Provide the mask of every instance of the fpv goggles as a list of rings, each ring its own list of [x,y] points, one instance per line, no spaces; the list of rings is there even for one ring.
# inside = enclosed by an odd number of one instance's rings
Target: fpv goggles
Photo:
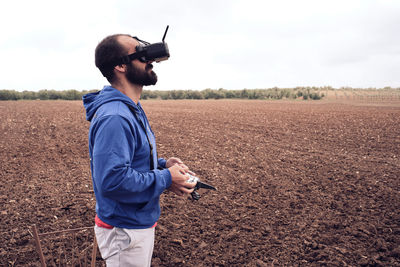
[[[130,62],[133,60],[137,59],[142,62],[145,63],[150,61],[154,61],[158,63],[158,62],[166,60],[170,57],[168,46],[164,41],[169,27],[169,24],[166,28],[164,35],[161,42],[151,44],[148,42],[142,40],[135,36],[131,37],[137,40],[139,44],[136,48],[136,52],[122,57],[111,62],[107,65],[110,67],[114,67],[118,65],[131,63]]]

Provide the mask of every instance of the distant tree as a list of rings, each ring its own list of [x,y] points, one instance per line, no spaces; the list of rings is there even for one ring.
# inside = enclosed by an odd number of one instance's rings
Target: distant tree
[[[319,94],[320,93],[314,92],[310,94],[310,98],[314,100],[318,100],[322,98],[321,97]]]
[[[172,99],[170,95],[169,91],[161,91],[160,94],[161,99],[164,100]]]
[[[67,90],[63,92],[62,99],[67,100],[78,100],[82,97],[81,96],[77,90],[76,90],[70,89],[72,90]]]
[[[49,99],[49,95],[47,90],[41,90],[38,92],[38,96],[40,100],[47,100]]]
[[[188,99],[204,99],[204,98],[203,94],[199,91],[195,90],[190,90],[192,91],[188,91],[187,95]]]
[[[38,97],[35,92],[31,91],[23,91],[22,94],[22,99],[27,100],[34,100],[38,98]]]
[[[53,100],[62,99],[63,92],[58,91],[54,90],[49,90],[48,92],[47,90],[48,98],[48,99]]]
[[[223,91],[221,90],[212,90],[208,88],[208,89],[203,90],[202,92],[205,99],[220,99],[225,97],[225,95]]]
[[[186,98],[186,94],[185,91],[181,90],[174,90],[170,92],[171,98],[174,99],[184,99]]]
[[[17,100],[21,99],[21,94],[18,92],[14,90],[0,90],[0,100]]]
[[[248,90],[246,88],[242,90],[240,94],[240,97],[243,98],[248,98],[249,94]]]
[[[225,98],[230,99],[283,99],[295,99],[302,96],[305,100],[310,99],[317,100],[323,98],[325,95],[321,92],[321,88],[315,87],[277,88],[277,87],[266,89],[253,89],[231,90],[220,88],[216,90],[208,88],[201,91],[195,90],[182,90],[160,91],[145,90],[142,92],[141,99],[161,99],[165,100],[170,99],[221,99]],[[59,99],[70,100],[81,100],[83,95],[98,91],[98,89],[78,91],[73,89],[61,91],[44,89],[37,92],[24,91],[20,92],[13,90],[0,90],[0,100],[13,100],[26,99],[55,100]],[[400,88],[390,89],[386,89],[391,91],[400,90]]]

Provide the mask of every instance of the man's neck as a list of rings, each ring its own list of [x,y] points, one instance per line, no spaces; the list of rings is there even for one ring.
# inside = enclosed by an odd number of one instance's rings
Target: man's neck
[[[137,104],[138,104],[143,89],[143,85],[139,85],[130,83],[126,81],[124,82],[114,83],[110,84],[113,85],[111,86],[118,90],[122,93],[129,97],[133,101]]]

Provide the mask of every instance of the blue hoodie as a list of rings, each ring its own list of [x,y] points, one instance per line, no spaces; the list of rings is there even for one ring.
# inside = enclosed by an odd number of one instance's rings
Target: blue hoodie
[[[170,173],[168,169],[158,170],[158,166],[165,168],[166,160],[157,157],[155,137],[140,103],[136,104],[128,97],[116,89],[110,86],[105,86],[101,91],[84,95],[83,101],[86,112],[86,119],[91,122],[89,132],[89,144],[90,164],[94,191],[96,198],[96,214],[104,222],[116,227],[134,229],[142,229],[152,227],[157,221],[160,215],[159,199],[162,192],[170,186],[172,182]],[[148,139],[152,145],[154,170],[150,166],[150,148]],[[144,128],[146,128],[147,136]]]

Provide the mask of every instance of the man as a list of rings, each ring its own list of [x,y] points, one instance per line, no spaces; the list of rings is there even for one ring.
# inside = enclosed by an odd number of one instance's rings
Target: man
[[[121,58],[136,52],[136,47],[140,45],[139,40],[127,35],[111,35],[98,44],[95,53],[95,59],[96,65],[111,84],[98,92],[85,95],[83,99],[87,120],[91,122],[89,133],[89,151],[93,185],[96,201],[95,231],[99,249],[108,266],[150,266],[154,243],[154,229],[160,214],[159,198],[162,192],[167,189],[180,196],[192,193],[195,183],[187,183],[189,169],[179,158],[171,158],[167,160],[157,157],[155,137],[139,101],[144,85],[154,85],[157,81],[157,76],[152,69],[152,62],[143,62],[138,59],[127,62],[114,64]]]

